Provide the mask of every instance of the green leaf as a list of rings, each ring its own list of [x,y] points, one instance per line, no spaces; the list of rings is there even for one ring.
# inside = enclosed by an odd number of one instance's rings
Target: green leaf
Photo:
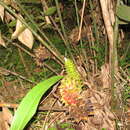
[[[68,123],[64,123],[59,125],[61,126],[59,127],[64,128],[70,127],[72,126]]]
[[[10,27],[15,27],[16,25],[16,20],[11,21],[8,25]]]
[[[57,10],[56,7],[51,7],[47,9],[44,13],[45,16],[49,16],[53,15],[56,11]]]
[[[49,128],[47,129],[49,130],[57,130],[57,128],[53,127]]]
[[[125,5],[120,5],[117,10],[117,16],[121,19],[125,21],[129,21],[130,23],[130,16],[129,11],[130,13],[130,7]]]
[[[64,77],[60,76],[55,76],[53,77],[52,77],[38,84],[28,92],[26,96],[24,97],[17,110],[14,116],[11,126],[10,130],[23,130],[26,125],[30,120],[32,118],[36,111],[41,98],[46,91],[53,85],[62,78]]]
[[[68,128],[65,130],[76,130],[73,128]]]

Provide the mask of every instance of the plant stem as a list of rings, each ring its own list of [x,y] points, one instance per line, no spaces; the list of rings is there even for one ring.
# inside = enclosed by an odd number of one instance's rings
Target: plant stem
[[[119,25],[118,22],[118,18],[119,17],[115,16],[115,20],[114,33],[112,34],[114,34],[113,38],[114,36],[113,40],[114,38],[113,43],[113,49],[112,53],[113,51],[111,62],[111,86],[112,98],[114,102],[117,102],[117,99],[115,99],[115,93],[114,89],[115,91],[114,86],[115,82],[114,81],[114,77],[115,75],[118,71],[118,64],[117,53],[117,49],[118,35],[119,31],[118,26]],[[120,3],[120,0],[117,0],[116,7],[116,12],[117,10],[117,9]],[[113,103],[112,106],[113,110],[115,107],[115,106]]]
[[[78,28],[80,24],[79,21],[80,21],[79,18],[78,13],[77,0],[74,1],[76,2],[74,2],[76,14],[77,22]]]
[[[65,38],[65,45],[72,59],[75,61],[70,49],[70,46],[67,35],[66,34],[64,26],[62,19],[61,12],[59,6],[58,0],[55,0],[57,11],[60,21],[62,31]]]

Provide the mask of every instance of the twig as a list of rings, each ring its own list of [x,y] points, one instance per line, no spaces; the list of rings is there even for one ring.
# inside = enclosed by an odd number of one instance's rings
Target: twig
[[[19,48],[26,53],[32,57],[36,57],[34,55],[27,50],[22,47],[16,43],[14,42],[9,41],[6,37],[6,41],[7,39],[9,43],[10,42],[15,46]]]
[[[26,73],[29,79],[30,76],[31,78],[31,75],[27,66],[25,62],[24,58],[22,54],[22,51],[18,48],[19,55],[22,63],[25,69]]]
[[[52,107],[53,107],[57,100],[57,98],[52,104],[50,107],[50,109],[47,114],[44,121],[43,125],[43,129],[45,129],[47,120],[51,112]]]
[[[65,113],[63,112],[59,113],[50,123],[49,122],[48,129],[53,123],[54,122],[63,114]]]
[[[4,71],[15,76],[19,76],[18,77],[31,83],[36,83],[32,81],[21,75],[15,72],[13,72],[2,67],[0,67],[0,71]]]
[[[82,26],[83,22],[84,12],[85,8],[86,0],[84,0],[83,3],[82,11],[80,24],[79,28],[78,41],[80,40],[82,31]]]
[[[77,22],[78,28],[80,24],[79,21],[78,9],[77,4],[77,0],[74,1],[76,2],[74,2],[76,14]]]
[[[68,110],[66,109],[62,109],[58,107],[55,107],[50,109],[49,105],[47,108],[47,106],[43,107],[45,106],[39,106],[38,109],[40,111],[50,111],[50,110],[54,112],[64,112]],[[0,102],[0,109],[2,107],[6,107],[15,109],[19,107],[19,104],[8,103],[4,102]]]
[[[45,0],[41,0],[41,2],[43,6],[43,11],[45,12],[48,8],[47,4]],[[47,24],[51,24],[51,22],[49,18],[49,16],[45,16],[45,19]]]

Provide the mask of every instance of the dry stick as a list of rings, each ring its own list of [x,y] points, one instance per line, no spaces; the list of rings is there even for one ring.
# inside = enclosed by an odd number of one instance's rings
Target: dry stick
[[[15,109],[19,107],[19,104],[9,103],[4,102],[0,102],[0,109],[2,107],[6,107]],[[68,110],[66,109],[62,109],[58,107],[55,107],[51,109],[51,111],[56,112],[64,112]],[[41,111],[50,111],[50,106],[44,106],[46,107],[42,106],[39,106],[38,110]]]
[[[16,43],[14,42],[12,42],[12,44],[26,53],[32,57],[36,57],[34,55],[27,50]],[[9,42],[10,42],[10,41],[9,40]]]
[[[17,80],[22,88],[25,89],[25,85],[24,87],[23,83],[19,77],[17,77]],[[13,88],[15,88],[14,85]]]
[[[53,123],[54,122],[63,114],[65,113],[63,112],[59,113],[50,123],[49,122],[48,129]]]
[[[81,35],[82,35],[82,25],[83,25],[83,21],[84,20],[83,17],[84,17],[85,5],[86,5],[86,0],[84,0],[84,2],[83,2],[82,13],[81,13],[81,21],[80,21],[80,25],[79,25],[78,14],[76,14],[77,15],[77,21],[79,26],[78,42],[81,39]],[[88,67],[87,67],[87,65],[84,63],[84,60],[81,61],[82,61],[85,67],[85,72],[87,70]],[[87,60],[87,57],[86,54],[83,52],[83,50],[82,50],[82,53],[84,55],[85,61]],[[76,3],[75,3],[75,6],[77,8]],[[82,57],[81,59],[83,59]],[[75,2],[77,2],[75,1]],[[82,43],[82,41],[81,42]],[[76,10],[77,11],[77,10]],[[77,12],[78,13],[78,12]]]
[[[54,97],[54,92],[55,92],[58,86],[58,84],[54,86],[52,91],[42,100],[40,104],[42,104],[52,93]],[[58,99],[57,97],[56,99]]]
[[[53,107],[57,100],[56,98],[55,100],[50,107],[50,109],[47,114],[44,121],[43,125],[43,129],[45,129],[45,125],[46,127],[47,120],[51,112],[52,107]]]
[[[101,7],[102,11],[103,19],[104,19],[105,27],[106,29],[109,42],[109,62],[111,77],[111,82],[110,83],[112,88],[113,84],[113,79],[112,81],[113,77],[112,79],[113,76],[111,75],[114,75],[113,69],[114,71],[113,66],[113,59],[112,61],[113,52],[114,44],[113,46],[114,41],[113,36],[113,30],[110,19],[108,10],[106,2],[106,0],[100,0]]]
[[[0,67],[0,71],[4,71],[10,74],[17,76],[22,79],[27,81],[31,83],[36,83],[32,81],[21,75],[15,72],[13,72],[2,67]]]
[[[11,103],[0,102],[0,108],[3,107],[14,108],[14,109],[18,107],[20,105]]]
[[[25,62],[24,58],[22,54],[22,51],[18,48],[19,55],[22,63],[25,69],[26,73],[29,79],[30,76],[31,78],[31,75],[27,66]]]
[[[49,8],[48,7],[46,3],[45,0],[41,0],[42,5],[43,7],[43,11],[45,11]],[[49,18],[49,16],[45,16],[45,19],[47,24],[51,24],[51,22]]]
[[[85,8],[86,0],[84,0],[83,3],[82,11],[81,15],[81,19],[79,29],[78,41],[79,41],[81,37],[82,29],[83,20],[84,12]]]
[[[18,81],[21,86],[19,87],[23,87],[21,88],[25,89],[25,87],[22,82],[20,78],[18,77],[16,77],[17,83]],[[14,85],[13,84],[12,88],[13,87],[15,91],[16,89]],[[16,72],[14,68],[13,66],[13,71]]]

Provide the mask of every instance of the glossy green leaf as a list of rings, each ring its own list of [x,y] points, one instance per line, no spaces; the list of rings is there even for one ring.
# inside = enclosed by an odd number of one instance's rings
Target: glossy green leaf
[[[117,16],[121,19],[125,21],[129,21],[130,23],[130,7],[125,5],[120,5],[117,10]]]
[[[56,7],[51,7],[47,9],[44,13],[45,16],[49,16],[53,15],[56,11]]]
[[[53,85],[63,77],[61,76],[56,76],[52,77],[38,84],[28,92],[26,96],[24,97],[17,110],[14,116],[11,126],[10,130],[23,130],[26,125],[30,120],[32,118],[36,111],[41,98],[46,91]]]

